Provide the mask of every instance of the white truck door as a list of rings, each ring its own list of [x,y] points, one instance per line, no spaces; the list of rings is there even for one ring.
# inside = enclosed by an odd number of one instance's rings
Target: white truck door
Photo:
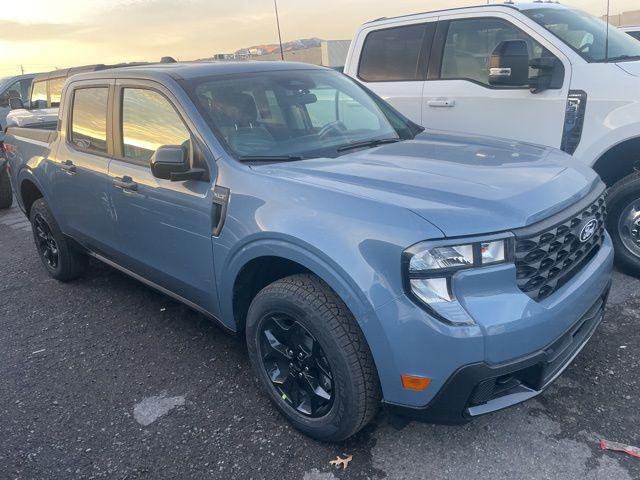
[[[437,17],[429,19],[423,19],[415,23],[380,28],[363,30],[356,40],[353,52],[361,52],[352,56],[352,63],[347,65],[347,74],[355,78],[388,102],[414,122],[422,124],[422,96],[430,49],[435,31]]]
[[[563,133],[565,114],[569,89],[571,66],[565,56],[533,31],[527,31],[527,26],[513,17],[493,11],[488,17],[466,14],[441,16],[434,39],[422,107],[422,125],[428,128],[508,138],[560,148]],[[552,87],[535,94],[530,91],[526,77],[521,86],[496,86],[489,83],[489,66],[492,53],[504,41],[520,40],[526,42],[530,60],[542,58],[557,64],[553,71],[545,70],[554,77]],[[530,68],[529,75],[536,76],[541,70]]]

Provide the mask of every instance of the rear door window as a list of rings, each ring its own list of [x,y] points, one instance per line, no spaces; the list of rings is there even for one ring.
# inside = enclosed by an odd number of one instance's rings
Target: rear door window
[[[33,83],[30,101],[31,105],[31,108],[39,109],[46,108],[47,102],[47,81],[38,81]]]
[[[73,98],[71,128],[71,142],[76,149],[103,154],[107,153],[107,121],[108,87],[78,88],[74,93]]]
[[[142,163],[147,163],[158,148],[164,145],[181,145],[188,148],[191,137],[189,132],[178,113],[166,97],[155,90],[135,88],[125,88],[123,92],[122,105],[122,123],[123,157]]]
[[[60,104],[61,97],[62,91],[66,78],[62,77],[60,78],[56,78],[49,80],[49,108],[58,108]]]
[[[362,49],[358,75],[363,80],[369,82],[392,81],[415,81],[424,79],[420,67],[420,58],[428,55],[427,49],[423,49],[426,34],[432,35],[433,24],[418,24],[373,31],[367,35]]]

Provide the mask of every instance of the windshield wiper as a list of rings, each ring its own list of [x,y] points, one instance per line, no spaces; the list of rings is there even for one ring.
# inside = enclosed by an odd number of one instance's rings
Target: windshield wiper
[[[640,55],[622,55],[614,57],[609,57],[605,60],[608,62],[626,61],[629,60],[636,60],[640,59]]]
[[[375,147],[380,145],[399,142],[401,140],[398,138],[389,138],[385,139],[378,139],[354,142],[338,146],[336,151],[340,152],[360,148]]]
[[[297,155],[249,155],[245,156],[239,156],[237,160],[244,162],[269,162],[288,161],[292,161],[303,160],[304,157]]]

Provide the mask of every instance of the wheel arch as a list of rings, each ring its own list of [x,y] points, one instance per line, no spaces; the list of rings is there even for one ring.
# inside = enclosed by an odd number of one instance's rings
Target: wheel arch
[[[243,330],[247,305],[264,286],[277,280],[296,273],[312,273],[325,282],[339,296],[359,322],[372,307],[362,290],[345,270],[336,265],[321,252],[314,252],[311,246],[304,246],[281,239],[258,239],[236,249],[236,254],[231,256],[224,269],[218,276],[220,287],[220,300],[222,316],[230,327],[238,331]],[[225,279],[234,279],[226,282]],[[247,281],[250,286],[247,290]]]
[[[640,136],[636,136],[622,141],[612,146],[601,155],[594,164],[593,168],[601,177],[609,188],[618,181],[632,173],[635,169],[640,168]]]
[[[22,179],[19,184],[19,200],[27,216],[30,217],[30,214],[33,203],[37,200],[44,197],[44,192],[33,178],[28,177]]]

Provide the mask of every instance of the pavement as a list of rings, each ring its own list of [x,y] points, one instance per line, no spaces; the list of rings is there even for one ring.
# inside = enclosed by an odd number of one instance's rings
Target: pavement
[[[639,357],[640,280],[616,273],[609,307],[602,325],[576,360],[543,395],[516,407],[482,417],[465,426],[451,427],[412,423],[400,431],[391,426],[383,411],[360,434],[341,444],[320,444],[296,432],[274,411],[252,375],[243,343],[188,308],[104,265],[93,262],[84,278],[65,284],[49,279],[37,256],[28,224],[16,208],[0,212],[0,480],[9,479],[289,479],[381,478],[395,479],[504,479],[623,480],[640,478],[640,458],[598,449],[600,438],[640,446]],[[353,455],[346,470],[328,463],[339,456]]]

